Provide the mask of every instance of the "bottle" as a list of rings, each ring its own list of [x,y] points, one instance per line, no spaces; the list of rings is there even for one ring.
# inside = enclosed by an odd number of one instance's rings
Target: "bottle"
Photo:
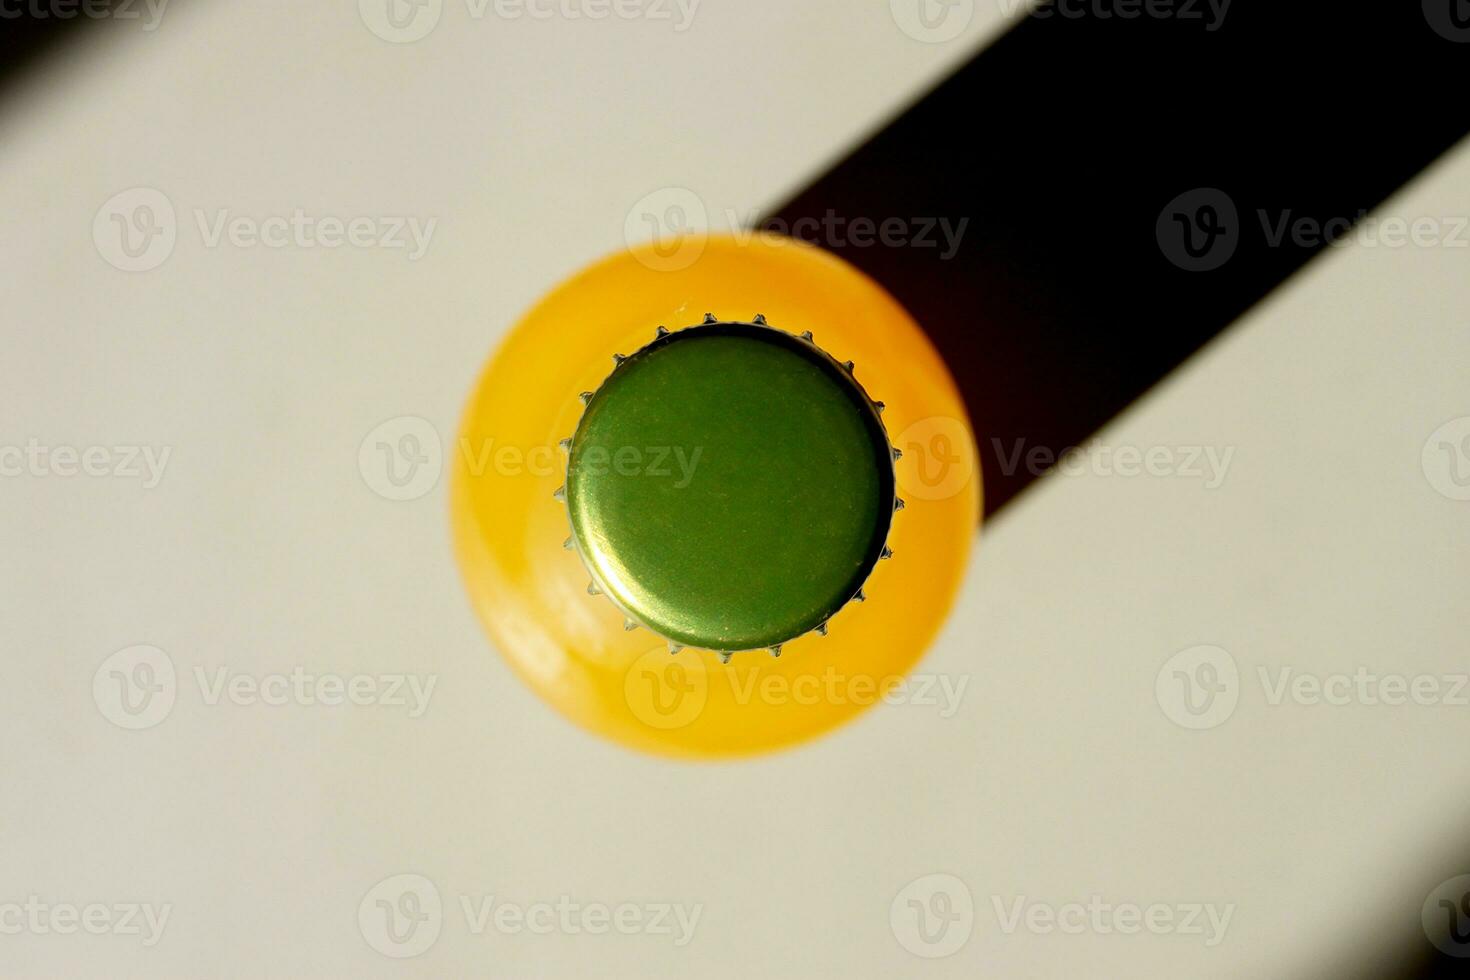
[[[752,755],[802,743],[891,698],[944,620],[967,565],[980,512],[980,477],[973,433],[953,381],[919,327],[880,287],[843,261],[809,244],[764,234],[700,239],[694,260],[651,244],[603,259],[552,291],[511,330],[481,375],[463,415],[451,481],[451,519],[456,552],[472,603],[495,645],[520,677],[559,712],[593,732],[646,752],[690,758]]]

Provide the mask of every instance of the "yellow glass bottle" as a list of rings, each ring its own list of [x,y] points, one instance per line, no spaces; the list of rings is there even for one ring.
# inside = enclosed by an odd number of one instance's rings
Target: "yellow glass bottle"
[[[791,239],[756,233],[745,238],[701,236],[664,249],[652,244],[607,257],[558,286],[516,325],[492,357],[468,402],[453,458],[451,514],[456,551],[473,606],[502,655],[527,684],[561,713],[587,729],[643,751],[692,758],[750,755],[790,746],[822,733],[889,697],[926,648],[946,616],[966,568],[980,512],[980,477],[973,433],[957,390],[938,354],[904,310],[879,286],[838,257]],[[853,376],[879,405],[894,455],[893,477],[901,503],[886,536],[893,559],[876,562],[862,589],[866,601],[849,603],[823,624],[827,634],[808,633],[775,646],[778,654],[682,649],[636,625],[625,609],[589,591],[588,540],[570,549],[568,510],[558,491],[566,485],[569,445],[590,394],[599,391],[620,355],[646,348],[659,329],[696,328],[710,314],[720,320],[765,322],[795,338],[809,332],[822,352],[853,365]]]

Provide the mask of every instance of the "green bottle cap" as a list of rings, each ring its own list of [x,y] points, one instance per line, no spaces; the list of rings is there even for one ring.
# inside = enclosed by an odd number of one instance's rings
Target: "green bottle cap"
[[[760,315],[751,323],[722,322],[709,315],[704,324],[670,333],[661,326],[654,341],[627,357],[615,355],[615,369],[596,392],[582,394],[587,407],[571,441],[566,486],[557,493],[567,502],[572,530],[567,546],[577,549],[591,576],[588,592],[605,594],[626,616],[625,628],[644,627],[666,639],[674,652],[686,645],[722,653],[766,648],[778,656],[782,643],[813,630],[825,634],[827,621],[850,600],[864,600],[862,586],[878,561],[892,554],[885,545],[894,511],[904,506],[896,496],[892,448],[881,420],[882,403],[871,400],[856,380],[851,362],[840,363],[815,345],[810,333],[797,337],[770,327]]]

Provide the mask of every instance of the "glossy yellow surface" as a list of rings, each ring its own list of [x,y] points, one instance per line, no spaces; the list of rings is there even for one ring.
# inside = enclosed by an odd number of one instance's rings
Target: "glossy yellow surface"
[[[584,728],[644,751],[693,758],[756,754],[796,744],[823,733],[872,706],[904,698],[903,678],[921,656],[948,612],[967,564],[980,510],[980,480],[974,440],[961,400],[941,360],[912,319],[888,294],[850,265],[822,250],[788,239],[756,236],[689,240],[673,250],[652,245],[611,256],[564,282],[517,323],[486,368],[469,400],[453,452],[451,503],[454,542],[471,601],[495,644],[520,677],[560,712]],[[779,660],[763,652],[739,653],[725,666],[710,652],[690,649],[672,656],[663,641],[642,630],[624,631],[622,615],[604,597],[587,594],[588,575],[576,553],[561,546],[569,533],[567,512],[552,494],[563,482],[567,457],[558,442],[573,433],[582,408],[578,393],[596,389],[612,367],[612,354],[630,352],[648,342],[659,324],[674,329],[699,322],[707,311],[734,321],[764,313],[772,325],[795,335],[810,329],[817,343],[840,360],[852,359],[868,393],[886,404],[884,419],[893,444],[906,454],[897,464],[899,492],[908,506],[896,515],[889,541],[895,557],[880,563],[866,586],[867,602],[850,604],[832,618],[828,637],[810,634],[787,643]]]

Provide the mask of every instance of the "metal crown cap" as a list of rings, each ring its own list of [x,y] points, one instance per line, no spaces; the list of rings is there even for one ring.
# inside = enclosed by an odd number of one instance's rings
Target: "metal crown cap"
[[[829,619],[851,601],[865,601],[864,585],[878,562],[893,556],[886,543],[894,514],[905,506],[897,495],[894,462],[901,457],[882,423],[883,402],[872,400],[856,378],[853,361],[839,361],[817,346],[810,331],[795,336],[770,326],[761,314],[750,322],[722,321],[708,313],[701,324],[672,332],[660,325],[652,341],[630,355],[613,354],[614,368],[596,391],[580,394],[585,407],[573,437],[561,441],[568,454],[566,483],[554,493],[567,507],[571,533],[564,546],[577,552],[590,575],[589,594],[606,596],[623,614],[627,630],[643,627],[666,640],[672,654],[687,646],[717,652],[726,663],[734,652],[764,648],[779,657],[784,643],[809,632],[827,635]]]

